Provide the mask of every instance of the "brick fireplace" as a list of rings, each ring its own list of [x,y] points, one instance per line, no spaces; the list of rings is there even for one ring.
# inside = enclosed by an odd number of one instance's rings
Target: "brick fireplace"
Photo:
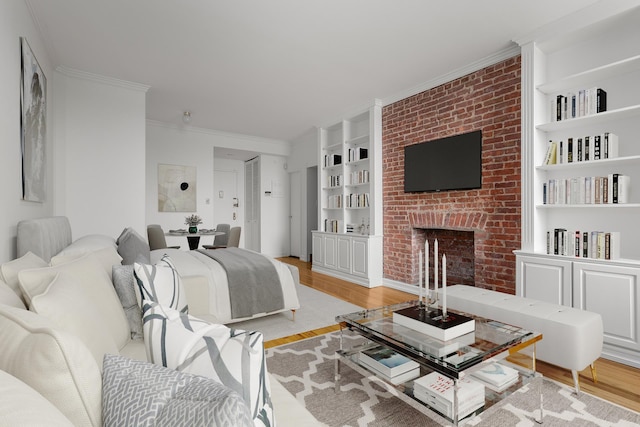
[[[447,253],[448,284],[464,283],[515,294],[515,257],[512,251],[520,248],[521,232],[520,159],[520,57],[518,56],[384,107],[383,115],[384,278],[414,285],[418,280],[418,251],[424,247],[424,239],[428,238],[433,252],[433,239],[438,238],[440,254]],[[432,193],[404,193],[404,146],[481,129],[483,134],[482,175],[482,188],[477,190],[447,191]]]

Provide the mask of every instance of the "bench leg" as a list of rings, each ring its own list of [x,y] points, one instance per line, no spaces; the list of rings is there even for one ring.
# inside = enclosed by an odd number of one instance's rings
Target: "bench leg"
[[[292,315],[292,321],[296,322],[295,321],[295,319],[296,309],[291,309]]]
[[[597,375],[596,371],[595,362],[590,365],[593,382],[596,383],[598,382]]]
[[[576,395],[579,395],[580,393],[579,378],[579,373],[575,370],[571,370],[574,382],[575,387]]]

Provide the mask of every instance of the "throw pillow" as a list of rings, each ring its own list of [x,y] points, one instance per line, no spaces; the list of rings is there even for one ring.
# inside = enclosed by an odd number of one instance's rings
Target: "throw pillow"
[[[248,407],[240,395],[217,381],[203,377],[180,372],[153,364],[108,354],[104,360],[103,383],[103,419],[104,427],[137,426],[193,426],[202,425],[225,426],[241,426],[248,427],[253,425]]]
[[[101,425],[101,374],[94,357],[78,337],[61,330],[53,328],[51,321],[31,311],[0,305],[0,340],[2,347],[0,354],[0,369],[9,373],[34,389],[57,407],[74,425],[97,426]]]
[[[107,327],[96,312],[91,295],[78,279],[67,272],[62,271],[57,274],[44,293],[34,296],[31,302],[30,310],[42,315],[52,321],[53,325],[76,336],[81,339],[93,354],[100,367],[105,353],[118,353],[118,348],[113,340]]]
[[[142,320],[142,316],[141,309],[137,301],[135,288],[137,285],[133,270],[134,270],[134,265],[114,265],[112,268],[112,279],[114,287],[122,305],[130,327],[132,339],[143,339]]]
[[[26,309],[26,308],[23,302],[17,294],[7,284],[0,280],[0,303],[17,308]]]
[[[89,234],[81,237],[75,240],[69,245],[60,251],[57,255],[63,256],[76,254],[81,255],[106,248],[111,248],[116,249],[117,247],[115,239],[110,236],[98,234]]]
[[[139,305],[142,307],[143,301],[149,300],[185,313],[188,312],[187,298],[184,289],[181,278],[174,266],[169,256],[165,254],[155,265],[134,263],[134,274],[137,282],[136,291],[136,297]]]
[[[67,272],[71,276],[75,278],[77,283],[81,284],[86,291],[85,297],[91,297],[86,303],[93,312],[93,317],[100,319],[105,325],[118,349],[125,347],[131,340],[129,327],[126,317],[112,283],[104,269],[94,254],[89,253],[73,261],[50,267],[38,269],[24,270],[19,273],[20,286],[26,299],[30,301],[36,296],[44,293],[50,284],[59,272]]]
[[[131,265],[137,262],[146,263],[150,263],[150,250],[149,245],[145,238],[143,237],[131,227],[127,227],[123,231],[116,241],[118,252],[122,258],[122,265]]]
[[[115,265],[121,265],[122,257],[119,255],[114,247],[107,247],[105,248],[97,249],[93,251],[81,252],[75,252],[64,254],[59,254],[53,257],[50,262],[51,266],[62,264],[80,258],[88,253],[90,253],[98,259],[108,274],[110,279],[112,278],[112,267]]]
[[[26,254],[19,258],[5,263],[0,266],[0,270],[2,278],[14,291],[21,298],[26,302],[19,285],[18,275],[21,270],[29,269],[47,267],[47,263],[39,257],[31,252],[27,252]]]
[[[223,325],[210,323],[153,302],[146,302],[143,311],[143,319],[144,337],[148,361],[183,372],[204,376],[219,381],[240,394],[250,407],[253,421],[272,426],[273,414],[263,344],[263,335],[259,332],[249,332],[231,329]]]

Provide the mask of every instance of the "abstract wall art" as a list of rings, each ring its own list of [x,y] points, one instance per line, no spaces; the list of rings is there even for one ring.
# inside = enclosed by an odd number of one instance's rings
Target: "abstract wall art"
[[[196,211],[196,166],[187,166],[160,164],[158,166],[158,212],[192,212]]]

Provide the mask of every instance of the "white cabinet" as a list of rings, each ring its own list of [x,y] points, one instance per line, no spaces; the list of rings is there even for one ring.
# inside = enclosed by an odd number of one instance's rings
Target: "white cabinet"
[[[318,230],[313,235],[313,269],[367,286],[378,286],[382,284],[382,135],[382,103],[376,99],[373,106],[361,112],[318,130],[319,177],[318,181],[319,193]],[[326,248],[329,238],[335,239],[335,252]],[[327,257],[328,250],[335,258],[335,262]]]
[[[382,259],[382,236],[361,236],[313,231],[312,236],[314,256],[312,266],[313,270],[369,287],[380,286],[382,281],[382,263],[372,263],[371,259]]]
[[[529,255],[517,255],[516,274],[516,295],[561,305],[572,306],[572,261],[558,258],[551,258],[547,256]]]
[[[517,273],[516,291],[520,295],[595,311],[602,315],[605,329],[605,356],[627,363],[640,360],[637,271],[640,267],[640,228],[637,224],[640,213],[640,123],[640,52],[637,47],[640,43],[640,10],[636,2],[622,1],[615,4],[595,3],[578,13],[516,41],[522,49],[522,250],[516,251]],[[611,186],[600,186],[601,182],[613,180],[614,174],[628,176],[628,197],[625,203],[603,203],[605,189],[613,191]],[[580,109],[581,92],[587,93],[595,88],[606,90],[606,110],[598,112]],[[603,141],[606,133],[617,135],[617,151],[605,157]],[[551,141],[563,146],[562,156],[556,151],[556,162],[547,162],[547,152]],[[571,250],[555,254],[554,235],[569,236],[558,241],[561,250],[563,243]],[[594,141],[600,140],[600,158],[594,159]],[[603,245],[606,235],[612,236],[613,246]],[[602,254],[601,247],[612,248],[606,260]],[[590,140],[588,160],[586,137]]]
[[[602,265],[591,263],[573,262],[573,279],[574,307],[600,313],[603,319],[605,342],[603,353],[613,359],[628,364],[640,367],[640,314],[638,310],[640,306],[640,268],[608,265]]]

